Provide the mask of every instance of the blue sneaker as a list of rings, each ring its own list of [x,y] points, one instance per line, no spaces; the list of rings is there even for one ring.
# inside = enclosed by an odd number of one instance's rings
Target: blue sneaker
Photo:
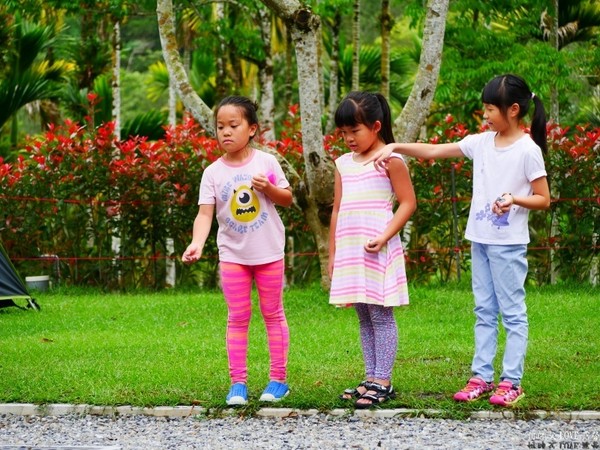
[[[259,400],[263,402],[275,402],[279,401],[285,397],[289,394],[289,388],[287,384],[271,380],[263,392]]]
[[[229,393],[226,398],[226,403],[231,406],[244,405],[248,404],[248,397],[247,388],[246,384],[242,383],[236,383],[231,386]]]

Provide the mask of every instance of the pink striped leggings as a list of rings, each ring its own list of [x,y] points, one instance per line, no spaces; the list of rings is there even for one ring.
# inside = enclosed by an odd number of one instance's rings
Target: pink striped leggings
[[[270,357],[270,380],[285,381],[289,346],[289,330],[283,306],[283,287],[284,263],[283,259],[276,262],[253,266],[224,262],[220,263],[221,284],[228,309],[228,315],[226,341],[230,375],[232,383],[247,382],[247,366],[248,332],[251,315],[251,294],[253,278],[256,283],[259,299],[260,310],[264,320],[267,334]]]

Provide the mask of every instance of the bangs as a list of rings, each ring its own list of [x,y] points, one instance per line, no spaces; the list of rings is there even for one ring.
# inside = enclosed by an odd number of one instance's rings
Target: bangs
[[[352,127],[358,124],[364,124],[365,122],[362,116],[363,115],[357,104],[353,100],[349,99],[345,99],[338,107],[335,114],[335,123],[338,128],[346,126]]]
[[[502,109],[508,106],[506,99],[506,87],[504,82],[504,78],[498,77],[489,82],[483,89],[481,98],[483,103],[490,104],[498,107]]]

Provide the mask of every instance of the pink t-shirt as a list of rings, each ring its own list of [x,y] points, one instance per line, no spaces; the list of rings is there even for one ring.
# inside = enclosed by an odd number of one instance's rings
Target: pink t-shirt
[[[271,182],[281,188],[288,188],[289,184],[281,167],[274,156],[254,148],[251,157],[242,165],[234,165],[220,158],[204,170],[200,187],[199,204],[214,204],[218,223],[217,241],[220,261],[249,265],[259,265],[281,260],[284,256],[285,233],[284,226],[272,201],[265,195],[252,189],[251,180],[253,176],[261,173],[269,177]]]

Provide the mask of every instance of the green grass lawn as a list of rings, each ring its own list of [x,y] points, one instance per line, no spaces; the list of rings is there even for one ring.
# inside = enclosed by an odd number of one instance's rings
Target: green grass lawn
[[[35,296],[42,309],[38,312],[8,308],[0,311],[0,403],[63,403],[142,406],[199,404],[208,408],[222,408],[229,384],[225,343],[226,308],[220,292],[180,292],[110,294],[87,290],[58,289]],[[440,287],[411,286],[411,305],[396,310],[400,341],[393,381],[398,397],[382,406],[388,408],[438,409],[454,417],[476,410],[493,409],[486,400],[459,405],[450,398],[468,380],[473,347],[473,300],[468,286],[449,285]],[[530,338],[523,385],[527,395],[517,408],[523,412],[536,409],[553,410],[600,409],[599,289],[588,286],[555,286],[528,289]],[[344,388],[352,387],[364,377],[356,315],[352,308],[339,309],[328,305],[327,294],[314,287],[285,291],[285,305],[290,329],[289,382],[292,394],[278,405],[286,407],[328,409],[348,406],[337,398]],[[249,375],[250,409],[258,407],[257,399],[268,380],[268,356],[264,324],[255,306],[250,330]],[[502,331],[496,367],[499,372],[505,335]]]

